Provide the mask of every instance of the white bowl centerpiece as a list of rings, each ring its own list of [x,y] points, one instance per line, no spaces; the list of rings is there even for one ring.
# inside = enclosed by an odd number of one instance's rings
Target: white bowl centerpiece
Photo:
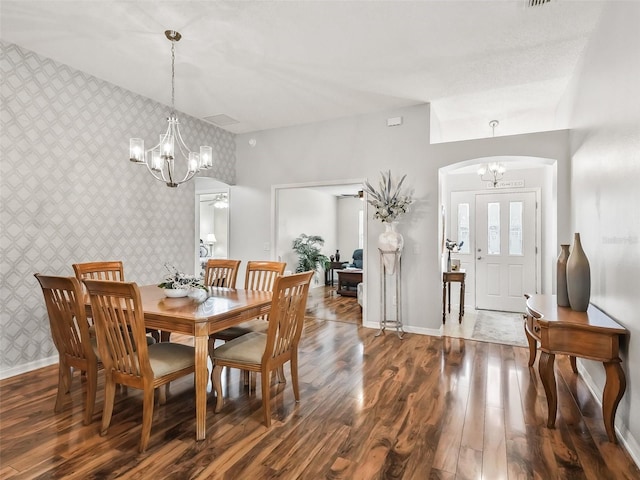
[[[196,289],[206,290],[202,278],[198,276],[185,274],[177,270],[173,265],[165,264],[165,268],[170,272],[158,286],[163,289],[166,296],[171,298],[184,297],[188,295],[192,291]]]

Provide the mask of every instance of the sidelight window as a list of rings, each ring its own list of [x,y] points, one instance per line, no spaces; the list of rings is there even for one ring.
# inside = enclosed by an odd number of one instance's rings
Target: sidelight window
[[[487,252],[490,255],[500,255],[501,251],[500,236],[500,202],[490,202],[488,205],[487,216],[488,214],[487,223],[488,227],[487,236],[487,243],[488,247]]]
[[[510,202],[509,219],[509,255],[523,255],[523,203],[519,201],[517,202]]]

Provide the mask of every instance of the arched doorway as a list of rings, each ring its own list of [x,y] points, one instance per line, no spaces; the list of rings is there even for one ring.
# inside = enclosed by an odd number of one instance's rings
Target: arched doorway
[[[551,292],[554,287],[551,265],[557,253],[557,186],[556,161],[552,159],[516,156],[470,159],[441,169],[439,190],[443,217],[439,233],[442,243],[448,238],[458,243],[464,241],[464,248],[452,255],[466,272],[465,313],[478,309],[518,312],[524,311],[524,293]],[[505,168],[504,175],[496,182],[482,180],[477,173],[480,166],[492,162],[500,162]],[[458,285],[452,284],[452,298],[458,298]],[[443,270],[447,251],[443,248]]]

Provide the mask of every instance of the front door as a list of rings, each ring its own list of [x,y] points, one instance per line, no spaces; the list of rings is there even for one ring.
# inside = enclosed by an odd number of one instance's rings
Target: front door
[[[492,193],[476,195],[476,250],[475,254],[476,278],[476,308],[481,309],[523,312],[525,305],[524,293],[536,293],[537,219],[535,192],[523,192],[519,193]]]

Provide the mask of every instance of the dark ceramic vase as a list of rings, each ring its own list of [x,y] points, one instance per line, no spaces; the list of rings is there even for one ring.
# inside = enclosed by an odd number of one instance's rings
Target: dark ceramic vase
[[[570,304],[567,289],[567,263],[570,253],[569,249],[570,245],[566,244],[560,245],[561,249],[557,262],[557,302],[558,306],[566,307],[570,307]]]
[[[335,257],[335,261],[338,262],[340,261],[340,255],[339,250],[336,250]]]

